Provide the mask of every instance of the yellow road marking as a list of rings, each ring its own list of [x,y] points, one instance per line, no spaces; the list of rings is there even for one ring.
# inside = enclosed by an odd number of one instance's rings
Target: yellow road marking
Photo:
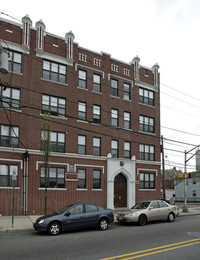
[[[99,260],[105,260],[116,259],[124,257],[128,257],[129,258],[123,258],[123,260],[125,260],[137,258],[144,256],[150,255],[163,252],[172,250],[184,247],[193,245],[198,244],[200,243],[200,238],[196,238],[198,239],[194,239],[181,242],[171,244],[159,247],[148,249],[131,253],[121,255],[117,256],[110,257],[101,259]],[[146,253],[147,254],[142,254],[142,253]],[[132,257],[129,257],[130,255]],[[156,252],[151,252],[154,251]]]

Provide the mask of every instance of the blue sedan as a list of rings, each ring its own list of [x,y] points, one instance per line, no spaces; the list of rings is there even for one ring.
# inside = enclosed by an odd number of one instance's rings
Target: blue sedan
[[[105,209],[98,205],[91,203],[79,203],[73,204],[67,206],[50,215],[39,217],[33,225],[36,231],[48,231],[50,235],[58,235],[62,231],[72,229],[76,229],[90,227],[97,227],[101,230],[105,230],[108,228],[108,224],[114,222],[114,216],[111,209]]]

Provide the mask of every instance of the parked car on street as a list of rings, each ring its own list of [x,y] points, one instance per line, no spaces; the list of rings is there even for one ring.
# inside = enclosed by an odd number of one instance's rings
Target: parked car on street
[[[75,204],[68,205],[54,213],[50,215],[39,217],[33,225],[36,231],[48,231],[50,235],[58,235],[62,231],[71,229],[75,229],[91,227],[97,227],[101,230],[105,230],[108,228],[108,224],[114,222],[114,216],[111,209],[105,209],[98,205],[91,203],[79,203]]]
[[[179,215],[179,210],[177,206],[168,204],[167,202],[160,200],[155,200],[151,201],[148,201],[140,202],[134,205],[130,210],[123,212],[119,212],[116,217],[119,222],[136,222],[141,226],[145,225],[148,221],[161,220],[165,220],[171,222],[173,222],[175,218]]]

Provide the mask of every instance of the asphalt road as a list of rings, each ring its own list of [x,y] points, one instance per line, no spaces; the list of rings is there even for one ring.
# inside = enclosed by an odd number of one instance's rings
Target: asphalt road
[[[136,224],[132,225],[124,225],[114,224],[106,231],[101,231],[94,229],[73,231],[67,232],[55,237],[50,236],[46,234],[39,234],[33,230],[29,232],[25,231],[12,231],[0,233],[0,259],[51,259],[83,259],[87,260],[106,259],[138,259],[161,259],[163,260],[168,259],[195,260],[199,259],[200,251],[200,215],[195,216],[179,217],[173,223],[163,222],[155,222],[142,227]]]

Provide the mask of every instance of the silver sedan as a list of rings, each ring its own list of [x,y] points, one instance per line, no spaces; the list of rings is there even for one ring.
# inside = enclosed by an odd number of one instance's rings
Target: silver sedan
[[[135,205],[129,210],[123,212],[119,212],[116,217],[119,222],[138,222],[138,224],[142,226],[146,224],[148,221],[161,220],[165,220],[171,222],[173,222],[175,218],[179,215],[179,209],[177,206],[168,204],[167,202],[160,200],[154,200],[152,201],[148,201],[140,202]]]

